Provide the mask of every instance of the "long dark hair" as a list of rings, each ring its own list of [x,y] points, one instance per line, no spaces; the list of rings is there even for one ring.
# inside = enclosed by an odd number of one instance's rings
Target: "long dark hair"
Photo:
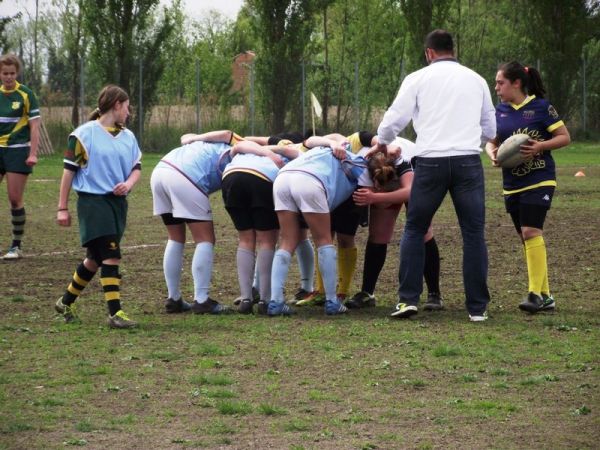
[[[95,120],[112,109],[117,102],[124,102],[130,99],[125,90],[118,86],[114,85],[106,85],[100,92],[98,98],[98,107],[89,115],[89,120]],[[116,125],[122,128],[124,124],[118,124]]]
[[[543,98],[546,92],[539,71],[532,67],[525,66],[518,62],[514,61],[512,62],[501,64],[498,70],[502,72],[505,78],[514,83],[517,79],[521,80],[523,94],[534,95],[539,98]]]

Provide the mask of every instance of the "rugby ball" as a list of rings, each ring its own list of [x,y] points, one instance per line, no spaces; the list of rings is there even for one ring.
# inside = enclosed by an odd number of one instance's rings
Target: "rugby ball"
[[[520,133],[511,136],[502,143],[498,149],[496,158],[499,165],[504,168],[513,168],[523,163],[524,160],[520,150],[521,145],[526,144],[530,138],[528,134]]]

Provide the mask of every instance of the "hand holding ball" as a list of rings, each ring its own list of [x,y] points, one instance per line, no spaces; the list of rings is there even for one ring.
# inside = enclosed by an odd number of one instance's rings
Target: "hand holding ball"
[[[497,156],[496,158],[499,165],[503,168],[513,168],[521,164],[525,161],[521,152],[521,145],[527,144],[530,138],[528,134],[521,133],[513,135],[506,139],[498,149]]]

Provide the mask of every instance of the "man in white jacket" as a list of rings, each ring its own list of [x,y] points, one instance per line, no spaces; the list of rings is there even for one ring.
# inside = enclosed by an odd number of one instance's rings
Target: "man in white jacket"
[[[484,231],[485,218],[484,177],[480,156],[482,140],[486,142],[496,136],[495,112],[488,85],[480,75],[458,63],[454,56],[452,35],[444,30],[434,30],[425,39],[425,53],[429,66],[408,75],[403,82],[396,98],[385,114],[378,129],[379,151],[387,152],[387,146],[412,121],[417,135],[415,156],[412,161],[415,169],[405,229],[401,242],[401,256],[399,276],[399,303],[392,317],[407,318],[419,312],[417,306],[422,289],[424,258],[423,238],[437,210],[449,191],[452,198],[460,226],[463,240],[463,279],[466,297],[466,306],[471,321],[482,321],[487,318],[486,309],[490,298],[487,286],[488,259]]]

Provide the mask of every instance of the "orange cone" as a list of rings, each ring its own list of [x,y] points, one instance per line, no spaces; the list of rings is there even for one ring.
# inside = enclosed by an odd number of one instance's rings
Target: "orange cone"
[[[577,172],[573,175],[576,177],[584,177],[586,176],[584,172],[580,170],[580,171]]]

